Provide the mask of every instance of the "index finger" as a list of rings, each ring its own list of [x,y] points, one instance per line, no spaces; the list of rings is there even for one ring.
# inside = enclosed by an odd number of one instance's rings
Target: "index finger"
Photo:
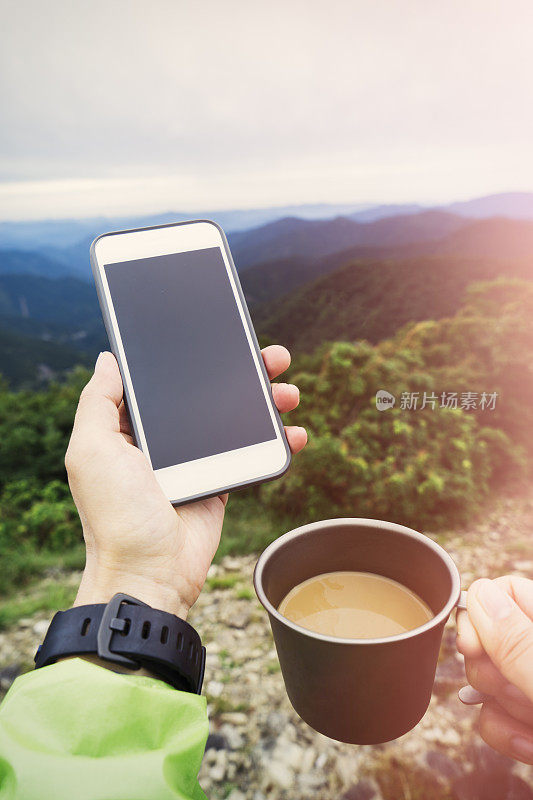
[[[262,350],[262,356],[270,380],[274,379],[287,370],[291,362],[291,357],[289,351],[284,347],[280,345],[270,345]]]

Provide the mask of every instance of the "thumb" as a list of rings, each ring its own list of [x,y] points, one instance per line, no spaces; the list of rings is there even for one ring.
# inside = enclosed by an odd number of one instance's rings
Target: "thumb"
[[[75,428],[82,429],[89,427],[97,427],[101,429],[120,430],[120,425],[118,409],[121,402],[123,394],[122,380],[116,359],[112,353],[105,351],[100,353],[96,362],[94,374],[81,393],[75,420]]]
[[[477,632],[485,650],[495,665],[509,682],[522,690],[533,701],[533,622],[511,595],[513,587],[507,593],[498,581],[482,579],[473,583],[469,590],[467,600],[468,614]],[[533,582],[526,581],[528,593],[533,591]],[[524,602],[525,608],[529,605]]]

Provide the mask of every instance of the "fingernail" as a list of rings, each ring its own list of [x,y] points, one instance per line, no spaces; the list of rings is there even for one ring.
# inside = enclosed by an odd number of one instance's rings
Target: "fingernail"
[[[485,696],[469,685],[466,685],[459,690],[458,695],[461,702],[466,705],[476,705],[484,702]]]
[[[100,351],[97,358],[95,363],[95,367],[97,366],[100,361],[103,354],[103,351]]]
[[[292,384],[288,384],[288,385],[291,389],[295,390],[297,394],[298,400],[299,402],[300,396],[300,391],[298,387],[296,385]]]
[[[511,737],[510,745],[511,744],[513,755],[519,759],[531,764],[533,761],[533,741],[521,736]]]
[[[480,603],[489,617],[495,620],[500,620],[509,616],[513,609],[512,601],[508,595],[493,581],[487,579],[480,581],[476,588],[476,595]]]

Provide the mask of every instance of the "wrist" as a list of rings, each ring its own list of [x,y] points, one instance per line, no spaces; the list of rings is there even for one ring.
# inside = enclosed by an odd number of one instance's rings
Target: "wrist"
[[[92,565],[88,563],[85,568],[73,606],[107,603],[118,592],[127,594],[145,603],[153,608],[172,613],[185,621],[190,607],[176,587],[156,576],[141,575],[117,568],[112,568]]]

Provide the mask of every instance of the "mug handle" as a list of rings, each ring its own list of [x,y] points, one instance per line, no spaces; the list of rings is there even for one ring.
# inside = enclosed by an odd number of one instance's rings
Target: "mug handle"
[[[478,705],[489,699],[489,696],[478,691],[468,684],[459,690],[459,698],[464,705]],[[459,610],[467,611],[466,597],[467,599],[467,591],[462,590],[456,607]]]

